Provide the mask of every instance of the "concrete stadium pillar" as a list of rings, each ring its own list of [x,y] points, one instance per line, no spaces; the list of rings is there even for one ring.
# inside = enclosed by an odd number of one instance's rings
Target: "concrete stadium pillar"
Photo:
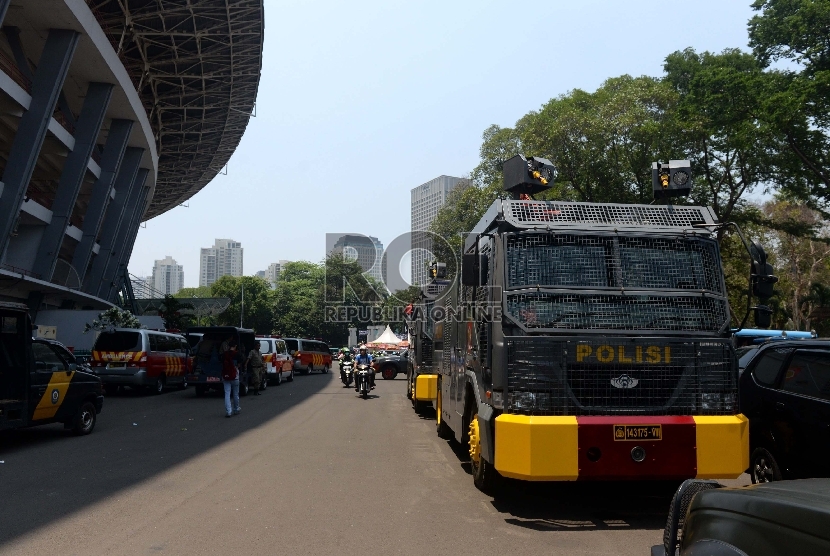
[[[101,286],[101,281],[112,254],[115,237],[125,215],[130,209],[128,202],[131,197],[131,192],[145,149],[134,147],[127,147],[125,154],[114,184],[115,196],[108,204],[103,222],[100,231],[99,251],[92,261],[91,268],[83,283],[83,291],[96,296]]]
[[[111,302],[121,287],[122,281],[127,275],[127,270],[129,261],[133,250],[137,235],[144,212],[146,200],[149,193],[149,187],[140,187],[141,191],[137,208],[130,227],[127,231],[124,244],[125,248],[121,253],[119,257],[119,264],[115,276],[114,284],[108,293],[103,293],[100,297]]]
[[[139,200],[142,196],[142,190],[149,173],[148,169],[140,168],[136,174],[130,190],[130,196],[124,209],[124,214],[117,230],[114,235],[109,257],[106,262],[106,267],[103,272],[99,287],[97,292],[89,291],[103,298],[108,297],[120,265],[120,255],[129,248],[125,242],[138,212],[143,212],[143,205],[139,206]]]
[[[106,83],[90,83],[76,127],[74,148],[68,155],[63,168],[52,207],[52,218],[42,237],[32,272],[48,282],[52,279],[59,252],[86,172],[89,160],[91,156],[109,104],[114,86]]]
[[[101,156],[100,175],[93,186],[89,203],[82,226],[82,237],[75,250],[71,264],[83,285],[96,240],[112,190],[113,183],[118,172],[122,161],[133,124],[133,120],[115,119],[111,123],[108,136]]]
[[[76,31],[64,29],[51,29],[49,33],[34,76],[31,98],[29,106],[20,119],[16,134],[12,142],[2,179],[3,185],[0,195],[0,253],[5,253],[9,240],[18,220],[20,209],[58,99],[78,42],[79,35]]]

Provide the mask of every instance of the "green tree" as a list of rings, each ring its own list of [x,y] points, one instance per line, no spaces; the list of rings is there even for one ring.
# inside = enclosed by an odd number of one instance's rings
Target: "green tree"
[[[85,324],[84,329],[84,333],[94,330],[103,330],[111,328],[142,328],[141,324],[135,315],[128,311],[116,307],[112,307],[99,314],[97,319],[90,323]]]
[[[793,69],[767,69],[770,84],[765,95],[762,117],[774,133],[778,143],[775,161],[779,185],[790,194],[824,211],[826,217],[830,194],[830,39],[830,0],[756,0],[751,6],[759,13],[749,21],[750,44],[760,64],[766,68],[773,62],[784,60],[792,62],[797,66]]]
[[[254,329],[258,334],[270,334],[273,329],[274,321],[272,291],[268,282],[260,277],[250,276],[237,277],[229,276],[222,276],[211,287],[211,297],[228,297],[231,301],[229,307],[215,318],[218,325],[239,326],[241,315],[243,327]],[[244,315],[242,302],[243,287],[244,285]]]
[[[161,311],[159,313],[163,320],[166,329],[184,330],[193,323],[194,319],[189,315],[184,312],[193,309],[193,305],[182,301],[172,295],[166,294],[164,298]]]
[[[210,286],[201,286],[195,287],[183,288],[173,295],[176,298],[182,299],[191,298],[208,298],[213,297]]]
[[[721,221],[741,220],[741,210],[746,208],[745,195],[760,186],[768,185],[773,175],[769,153],[772,141],[769,131],[759,117],[763,112],[763,98],[768,82],[761,66],[753,56],[731,48],[718,54],[687,49],[669,55],[665,62],[665,79],[679,94],[677,117],[681,127],[677,148],[679,153],[691,159],[694,178],[691,197],[696,204],[711,206]]]

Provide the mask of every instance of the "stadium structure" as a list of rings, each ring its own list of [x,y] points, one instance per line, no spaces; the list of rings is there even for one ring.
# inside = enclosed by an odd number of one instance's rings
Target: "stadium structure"
[[[26,302],[34,315],[59,310],[102,310],[114,305],[127,305],[133,300],[127,266],[140,224],[185,202],[206,185],[223,169],[239,142],[253,112],[261,73],[264,15],[262,0],[0,0],[0,241],[0,300]]]

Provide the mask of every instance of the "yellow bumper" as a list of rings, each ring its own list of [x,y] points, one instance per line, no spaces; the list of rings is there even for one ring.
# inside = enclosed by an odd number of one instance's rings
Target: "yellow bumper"
[[[577,418],[573,416],[527,416],[502,414],[495,419],[495,468],[504,476],[517,479],[543,481],[563,481],[576,480],[578,476],[578,431]]]
[[[437,399],[437,390],[438,374],[423,374],[416,377],[415,384],[414,399],[418,401],[431,401]]]
[[[736,478],[749,468],[749,426],[748,419],[742,415],[734,416],[694,416],[696,428],[697,463],[697,479],[719,479]]]
[[[578,418],[574,416],[528,416],[502,414],[495,419],[495,468],[503,475],[511,478],[530,481],[576,481],[580,474],[579,456],[580,452]],[[701,416],[687,417],[687,424],[682,426],[694,427],[694,438],[695,446],[691,446],[691,436],[685,446],[686,453],[693,458],[689,463],[689,472],[696,466],[696,477],[702,479],[726,479],[739,477],[749,467],[749,446],[748,419],[742,415],[730,416]],[[611,438],[611,425],[605,424],[609,429],[609,443],[615,445]],[[621,478],[626,478],[623,470],[618,470]],[[587,479],[600,478],[595,475],[582,478]]]

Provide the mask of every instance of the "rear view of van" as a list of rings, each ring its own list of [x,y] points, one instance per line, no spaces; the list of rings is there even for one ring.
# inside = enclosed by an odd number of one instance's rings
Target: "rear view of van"
[[[182,389],[187,387],[186,377],[189,367],[189,347],[186,340],[181,335],[141,329],[119,328],[100,332],[93,347],[91,365],[94,373],[100,377],[107,393],[112,394],[121,386],[128,386],[132,388],[143,388],[157,394],[162,392],[167,385],[175,385]]]
[[[265,364],[266,378],[271,384],[280,385],[283,380],[292,381],[294,376],[292,359],[287,350],[286,342],[280,338],[263,336],[256,338],[260,345],[260,350]]]

